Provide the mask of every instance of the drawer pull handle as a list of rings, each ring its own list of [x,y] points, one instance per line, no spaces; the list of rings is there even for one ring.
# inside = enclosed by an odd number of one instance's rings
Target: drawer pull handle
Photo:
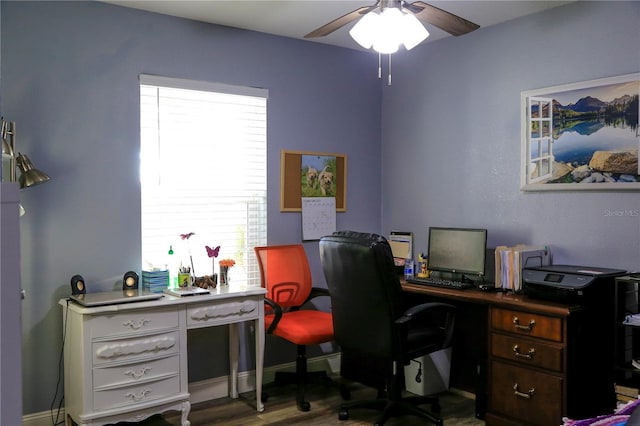
[[[128,370],[124,372],[124,375],[129,376],[134,379],[137,379],[144,376],[147,372],[151,370],[151,368],[149,367],[144,367],[138,370],[139,371]]]
[[[533,388],[529,389],[526,393],[518,391],[518,385],[516,382],[513,387],[515,395],[522,398],[531,399],[535,393],[535,389]]]
[[[535,354],[535,350],[534,348],[530,348],[527,354],[519,352],[519,347],[517,344],[513,346],[513,351],[515,356],[518,357],[527,359],[531,360]]]
[[[145,389],[138,393],[130,392],[125,395],[125,397],[133,401],[139,401],[145,398],[152,391],[149,389]]]
[[[126,327],[130,327],[130,328],[135,330],[139,329],[143,327],[148,323],[151,321],[146,319],[142,319],[135,322],[131,320],[128,321],[123,323],[122,325]]]
[[[521,325],[518,317],[514,317],[513,320],[513,325],[514,323],[516,329],[527,331],[532,331],[536,323],[534,319],[530,320],[528,325]]]

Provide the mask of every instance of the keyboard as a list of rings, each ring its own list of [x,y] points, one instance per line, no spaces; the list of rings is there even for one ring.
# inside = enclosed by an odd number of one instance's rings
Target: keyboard
[[[419,278],[415,277],[406,279],[406,282],[416,284],[438,287],[447,288],[458,289],[462,290],[475,288],[474,284],[470,282],[465,282],[448,280],[436,278]]]

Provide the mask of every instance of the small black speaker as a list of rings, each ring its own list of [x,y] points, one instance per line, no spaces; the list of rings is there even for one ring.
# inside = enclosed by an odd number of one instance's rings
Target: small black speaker
[[[70,282],[72,293],[72,295],[83,294],[87,293],[86,292],[86,288],[84,278],[80,275],[74,275],[73,277],[72,275]]]
[[[139,277],[137,273],[133,271],[129,271],[124,274],[123,279],[123,290],[131,290],[138,289]]]

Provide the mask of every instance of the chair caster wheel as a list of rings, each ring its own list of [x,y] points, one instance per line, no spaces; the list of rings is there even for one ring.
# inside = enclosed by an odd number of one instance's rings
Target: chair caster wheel
[[[268,401],[269,395],[267,393],[263,392],[261,395],[261,401],[262,403],[266,403]]]
[[[310,403],[306,401],[302,401],[297,403],[299,411],[307,412],[310,411]]]
[[[341,409],[339,413],[338,418],[340,421],[344,421],[349,419],[349,414],[347,410],[345,409]]]

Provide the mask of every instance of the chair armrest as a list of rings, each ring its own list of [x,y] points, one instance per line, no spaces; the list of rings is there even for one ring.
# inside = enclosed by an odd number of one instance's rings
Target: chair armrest
[[[404,312],[404,313],[396,322],[400,323],[408,321],[412,321],[416,318],[432,313],[436,309],[440,309],[446,312],[455,314],[455,306],[450,304],[435,302],[431,302],[413,306]]]
[[[445,333],[445,340],[442,347],[447,347],[451,345],[455,320],[456,307],[450,304],[437,302],[429,302],[414,306],[405,311],[403,315],[394,322],[401,328],[403,333],[408,333],[408,329],[416,324],[423,318],[430,318],[436,315],[440,315],[442,319],[440,325]]]
[[[276,328],[279,322],[282,317],[283,313],[282,309],[280,305],[274,301],[270,299],[265,297],[264,299],[265,305],[269,306],[274,312],[275,317],[268,329],[266,330],[267,334],[271,334],[274,329]]]
[[[324,288],[316,287],[312,287],[310,294],[306,300],[305,303],[317,297],[326,296],[330,296],[328,289]]]

